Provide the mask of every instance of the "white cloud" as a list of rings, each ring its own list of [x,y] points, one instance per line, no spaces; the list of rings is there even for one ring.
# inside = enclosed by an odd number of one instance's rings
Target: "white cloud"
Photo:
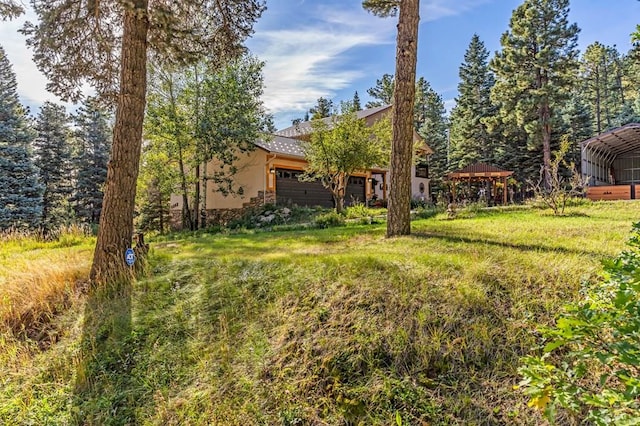
[[[459,15],[477,7],[477,6],[494,1],[492,0],[459,0],[455,1],[447,0],[433,0],[424,2],[420,12],[421,22],[435,21],[446,17]]]
[[[290,26],[285,29],[258,32],[250,44],[251,49],[258,57],[266,62],[264,71],[265,81],[265,93],[263,98],[268,109],[274,113],[297,111],[302,112],[308,109],[321,96],[330,98],[338,91],[349,86],[352,82],[362,76],[364,72],[353,59],[349,57],[348,51],[360,47],[393,43],[395,24],[394,20],[384,20],[370,15],[361,9],[351,11],[320,8],[313,22]]]

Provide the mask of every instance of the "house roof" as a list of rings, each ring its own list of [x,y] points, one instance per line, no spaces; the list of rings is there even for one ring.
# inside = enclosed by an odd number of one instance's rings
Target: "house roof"
[[[625,154],[640,148],[640,123],[631,123],[620,127],[613,129],[582,142],[581,147],[583,151],[588,150],[598,152],[604,156],[612,159],[621,154]]]
[[[275,134],[280,136],[292,138],[312,133],[312,129],[311,120],[299,123],[278,131]],[[362,110],[356,112],[358,119],[364,119],[385,110],[391,108],[391,105],[384,105],[379,107]],[[321,120],[330,125],[333,117],[326,117]]]
[[[257,146],[271,153],[281,154],[296,157],[304,158],[304,152],[301,145],[301,141],[294,139],[275,135],[268,140],[259,140],[255,142]]]
[[[447,178],[452,179],[458,178],[477,177],[484,177],[509,176],[513,174],[513,171],[508,171],[482,162],[478,162],[467,166],[463,168],[447,174]]]

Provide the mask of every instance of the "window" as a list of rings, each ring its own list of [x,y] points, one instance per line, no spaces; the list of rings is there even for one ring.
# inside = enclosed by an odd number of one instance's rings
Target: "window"
[[[428,165],[424,164],[419,164],[417,165],[416,166],[415,177],[424,178],[428,178],[429,176],[428,169]]]

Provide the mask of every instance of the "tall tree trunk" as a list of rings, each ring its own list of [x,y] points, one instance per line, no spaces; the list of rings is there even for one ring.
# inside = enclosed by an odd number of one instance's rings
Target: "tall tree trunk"
[[[397,41],[395,85],[393,97],[393,140],[390,167],[390,185],[387,221],[387,237],[410,234],[411,230],[410,217],[411,190],[411,168],[413,153],[413,113],[414,107],[419,15],[419,0],[401,0],[400,7]]]
[[[125,262],[125,250],[131,246],[133,230],[133,217],[140,158],[144,112],[145,108],[147,60],[147,36],[149,24],[147,14],[148,0],[134,0],[131,5],[125,8],[121,58],[120,84],[113,138],[111,158],[109,162],[99,229],[90,276],[93,284],[115,280],[130,281],[129,268]]]

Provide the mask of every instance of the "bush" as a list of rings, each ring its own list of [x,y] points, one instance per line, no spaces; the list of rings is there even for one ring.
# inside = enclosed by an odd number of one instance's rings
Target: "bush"
[[[530,400],[529,405],[540,408],[548,419],[553,422],[557,408],[564,408],[573,416],[597,425],[624,424],[637,424],[640,414],[640,314],[640,223],[635,223],[629,244],[631,248],[612,261],[605,263],[605,283],[584,283],[582,291],[583,299],[566,307],[566,311],[557,320],[555,327],[541,329],[544,340],[543,355],[525,357],[519,372],[524,377],[520,385]]]
[[[326,228],[333,227],[344,226],[346,222],[344,216],[334,211],[328,213],[320,215],[316,217],[315,222],[316,226],[320,228]]]

